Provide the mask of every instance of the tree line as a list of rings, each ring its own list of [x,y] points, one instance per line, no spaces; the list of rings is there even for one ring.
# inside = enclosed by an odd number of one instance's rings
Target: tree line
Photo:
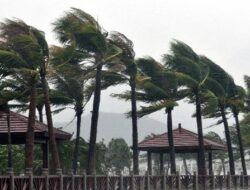
[[[93,95],[93,101],[90,136],[85,167],[88,174],[92,174],[96,167],[96,140],[98,129],[98,121],[101,92],[111,86],[129,84],[130,90],[111,96],[131,102],[131,111],[127,114],[132,120],[133,173],[139,174],[138,153],[138,133],[137,119],[153,112],[164,109],[167,116],[167,127],[170,152],[171,173],[176,173],[175,152],[172,130],[172,113],[180,100],[186,98],[195,105],[196,110],[193,115],[196,119],[199,144],[198,163],[198,174],[206,175],[205,152],[203,138],[202,118],[218,118],[218,124],[222,123],[224,127],[231,175],[235,175],[234,159],[227,115],[232,114],[235,119],[235,124],[240,150],[243,173],[247,174],[240,128],[239,113],[244,112],[246,116],[244,121],[249,121],[250,95],[249,77],[245,76],[247,90],[235,83],[233,77],[217,64],[205,56],[198,54],[189,46],[183,42],[174,39],[170,44],[170,52],[164,54],[160,63],[151,57],[135,58],[135,52],[133,48],[133,42],[120,32],[114,31],[106,31],[97,20],[87,13],[77,8],[72,8],[53,23],[53,30],[61,46],[48,45],[44,32],[30,25],[19,19],[5,19],[0,26],[0,61],[1,93],[0,97],[1,108],[7,112],[13,107],[29,111],[29,118],[25,149],[25,168],[33,168],[34,142],[34,127],[37,109],[39,120],[43,122],[43,113],[44,107],[49,131],[49,142],[53,171],[61,168],[58,150],[54,135],[52,114],[57,113],[73,105],[77,122],[72,167],[75,174],[80,153],[80,143],[81,117],[87,104]],[[137,110],[137,101],[146,103]],[[58,108],[52,112],[51,106]]]

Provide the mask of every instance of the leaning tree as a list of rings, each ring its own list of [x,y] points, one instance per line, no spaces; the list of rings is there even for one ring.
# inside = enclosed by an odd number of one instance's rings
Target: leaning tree
[[[172,125],[172,112],[178,101],[186,97],[186,89],[181,89],[178,82],[178,74],[172,71],[167,69],[161,64],[156,61],[152,58],[141,58],[136,61],[137,63],[140,74],[144,76],[149,78],[148,80],[144,80],[139,82],[138,87],[143,91],[138,94],[139,100],[150,104],[147,106],[142,106],[138,113],[140,117],[160,110],[165,109],[165,113],[167,114],[167,121],[168,141],[170,149],[170,154],[171,172],[172,174],[176,173],[175,154],[174,142],[173,138]]]
[[[47,44],[43,32],[33,27],[28,25],[22,21],[17,19],[13,20],[6,19],[0,26],[1,46],[0,60],[3,70],[9,70],[12,74],[16,76],[20,76],[29,84],[30,90],[29,120],[28,125],[26,143],[26,157],[25,155],[26,161],[25,162],[26,168],[32,168],[33,162],[33,155],[34,133],[36,102],[37,93],[36,88],[37,82],[39,78],[39,70],[43,68],[48,59]],[[53,157],[54,167],[59,168],[60,166],[59,159],[57,154],[55,142],[53,138],[53,128],[51,132],[52,125],[48,125],[50,131],[49,136],[51,144],[54,145],[52,157]],[[47,113],[48,115],[51,113]]]
[[[108,32],[104,31],[97,21],[90,15],[79,9],[73,8],[60,18],[54,23],[54,29],[60,42],[66,45],[75,47],[77,50],[88,53],[90,55],[89,60],[85,62],[87,65],[91,65],[89,69],[95,69],[95,76],[94,95],[92,115],[91,122],[91,126],[89,148],[88,154],[87,173],[91,175],[94,171],[95,165],[95,153],[98,121],[101,95],[102,71],[105,65],[120,54],[122,50],[116,46],[111,43],[110,44]]]
[[[193,51],[191,47],[184,43],[179,41],[172,42],[170,47],[171,53],[164,56],[165,63],[167,68],[177,73],[178,73],[178,77],[181,85],[186,88],[189,92],[188,98],[196,105],[196,111],[195,115],[197,124],[198,138],[199,145],[198,162],[198,172],[201,176],[206,174],[205,153],[204,142],[203,138],[202,115],[202,111],[201,107],[202,103],[201,97],[208,97],[205,99],[209,99],[211,93],[207,91],[205,86],[205,82],[208,78],[209,74],[209,70],[200,60],[200,56]],[[214,100],[211,97],[210,100]]]

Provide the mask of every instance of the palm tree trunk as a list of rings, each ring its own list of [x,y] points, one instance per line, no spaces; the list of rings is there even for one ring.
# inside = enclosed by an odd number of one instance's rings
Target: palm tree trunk
[[[223,105],[221,103],[220,105],[220,109],[222,118],[224,125],[225,134],[227,143],[228,152],[229,160],[230,174],[233,175],[235,174],[235,169],[233,153],[231,140],[229,128],[227,120],[225,113],[225,109]]]
[[[52,171],[54,172],[58,169],[60,169],[60,162],[59,158],[57,145],[56,143],[54,131],[53,124],[51,109],[50,105],[49,94],[49,90],[47,81],[45,77],[45,68],[44,66],[40,74],[42,82],[44,98],[45,109],[47,121],[48,130],[49,138],[49,144],[50,150],[49,148],[52,158]]]
[[[137,114],[136,97],[136,86],[135,77],[131,77],[130,81],[131,91],[131,107],[132,125],[132,129],[133,147],[133,168],[134,174],[138,175],[139,173],[139,167],[138,154],[139,156],[138,149],[138,135],[137,118]]]
[[[176,170],[175,155],[175,150],[173,137],[172,122],[172,112],[173,108],[167,108],[167,124],[168,136],[169,150],[170,156],[171,170],[171,174],[176,174]]]
[[[83,112],[81,107],[77,112],[76,114],[77,120],[77,128],[76,133],[75,146],[74,150],[73,161],[72,165],[73,173],[76,174],[77,169],[77,165],[79,154],[79,145],[80,137],[81,121],[81,117]]]
[[[244,175],[247,175],[247,171],[246,166],[244,154],[244,149],[242,141],[241,132],[240,125],[238,117],[238,112],[234,110],[233,112],[236,124],[237,136],[239,145],[240,153],[241,160],[243,172]]]
[[[198,139],[199,144],[198,161],[198,174],[201,175],[206,175],[206,170],[205,155],[205,151],[203,135],[202,120],[201,105],[200,98],[198,92],[195,93],[196,105],[196,119],[197,123]]]
[[[101,94],[101,78],[102,64],[97,65],[97,69],[95,79],[96,80],[95,85],[94,97],[93,104],[92,116],[91,121],[91,125],[90,138],[88,154],[87,163],[87,174],[93,174],[95,167],[95,150],[96,146],[97,128],[98,124],[99,110]]]
[[[28,121],[27,132],[26,136],[25,153],[25,167],[28,169],[32,169],[33,165],[33,156],[34,138],[34,130],[36,115],[36,85],[37,81],[36,80],[36,76],[34,76],[31,78],[30,85],[30,92],[31,90],[30,99],[29,112]]]

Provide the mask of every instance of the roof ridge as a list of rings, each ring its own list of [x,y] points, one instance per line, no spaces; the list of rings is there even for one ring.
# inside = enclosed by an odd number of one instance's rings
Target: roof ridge
[[[206,141],[207,144],[216,144],[218,146],[224,146],[220,144],[209,139],[204,136],[204,133],[203,135],[203,140]],[[180,129],[187,131],[185,132],[191,133],[189,134],[198,138],[198,134],[197,134],[192,131],[182,128]]]
[[[138,145],[146,142],[150,140],[150,141],[154,139],[164,135],[168,133],[166,131],[165,133],[159,134],[154,136],[154,137],[147,139],[142,140],[139,144],[138,142]]]

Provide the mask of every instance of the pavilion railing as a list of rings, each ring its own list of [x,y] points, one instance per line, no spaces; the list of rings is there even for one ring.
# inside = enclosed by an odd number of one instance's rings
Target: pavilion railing
[[[121,176],[99,175],[52,175],[34,176],[30,174],[27,176],[15,176],[11,174],[7,176],[0,176],[0,190],[166,190],[170,189],[179,190],[189,190],[193,189],[197,190],[204,189],[250,189],[250,176],[239,175],[235,175],[231,176],[230,174],[224,176],[220,175],[215,175],[199,176],[194,173],[193,175],[131,175],[127,176],[119,175]]]

